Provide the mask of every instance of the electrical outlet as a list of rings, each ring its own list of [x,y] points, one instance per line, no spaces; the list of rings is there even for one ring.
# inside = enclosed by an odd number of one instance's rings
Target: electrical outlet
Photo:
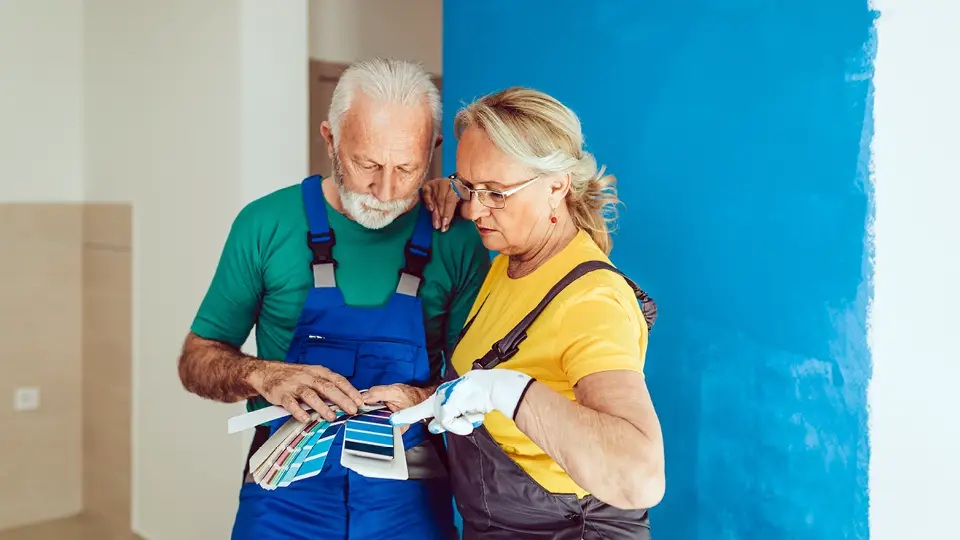
[[[22,387],[16,389],[14,393],[14,409],[17,411],[29,411],[38,409],[40,405],[40,388],[36,387]]]

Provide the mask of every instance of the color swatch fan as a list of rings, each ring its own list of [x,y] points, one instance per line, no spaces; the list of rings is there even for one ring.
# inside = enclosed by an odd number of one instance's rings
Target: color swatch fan
[[[288,486],[294,482],[319,475],[332,450],[343,448],[338,457],[341,465],[365,476],[403,480],[407,478],[407,468],[400,429],[389,424],[390,413],[381,405],[363,407],[357,415],[349,415],[340,410],[336,411],[337,419],[330,423],[311,410],[311,421],[304,423],[292,417],[278,429],[258,450],[251,458],[249,464],[255,482],[265,489],[271,490]],[[342,445],[333,445],[342,429],[343,433]]]

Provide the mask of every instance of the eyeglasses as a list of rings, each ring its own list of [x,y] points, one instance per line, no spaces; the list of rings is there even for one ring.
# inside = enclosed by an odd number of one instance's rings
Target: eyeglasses
[[[456,172],[448,177],[454,191],[461,200],[469,202],[474,194],[482,205],[494,209],[500,209],[504,208],[507,197],[516,193],[522,189],[530,185],[539,178],[539,175],[519,185],[504,191],[485,189],[477,189],[467,186]]]

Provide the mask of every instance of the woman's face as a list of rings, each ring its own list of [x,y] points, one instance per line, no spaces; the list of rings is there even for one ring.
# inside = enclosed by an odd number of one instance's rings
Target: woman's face
[[[485,248],[508,255],[522,254],[542,243],[552,225],[550,220],[553,209],[558,207],[566,193],[565,184],[554,176],[541,175],[539,179],[505,198],[503,208],[490,208],[483,205],[475,194],[466,204],[462,214],[476,224]],[[536,172],[499,150],[481,129],[470,127],[465,130],[459,140],[456,159],[458,177],[467,187],[503,191],[525,184],[536,176]]]

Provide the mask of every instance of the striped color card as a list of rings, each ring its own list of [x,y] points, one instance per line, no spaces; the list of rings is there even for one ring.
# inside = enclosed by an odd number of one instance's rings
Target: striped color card
[[[291,448],[288,455],[280,457],[275,465],[276,474],[267,482],[271,488],[284,487],[290,483],[295,476],[296,470],[309,453],[316,441],[326,430],[330,424],[318,416],[315,422],[308,425],[299,441]]]
[[[303,444],[317,427],[322,420],[316,419],[308,424],[304,425],[303,429],[286,445],[271,465],[263,480],[262,487],[269,489],[274,489],[285,471],[289,463],[301,449]]]
[[[318,475],[322,469],[330,449],[336,437],[338,432],[346,422],[346,418],[339,418],[338,420],[330,424],[317,440],[310,451],[298,468],[296,475],[290,482],[297,481]]]
[[[387,460],[392,460],[394,456],[394,430],[389,420],[390,416],[389,411],[378,410],[353,417],[346,422],[344,441],[344,451],[361,456]]]
[[[273,434],[251,461],[251,467],[256,461],[256,467],[252,467],[254,478],[258,484],[263,484],[265,476],[269,474],[280,455],[284,452],[294,439],[302,435],[302,430],[306,425],[297,421],[292,418]],[[264,457],[261,452],[268,454]]]
[[[286,487],[292,482],[297,475],[297,473],[302,464],[310,454],[312,450],[329,426],[329,422],[321,421],[304,442],[298,451],[296,456],[286,469],[283,476],[278,483],[279,487]]]

